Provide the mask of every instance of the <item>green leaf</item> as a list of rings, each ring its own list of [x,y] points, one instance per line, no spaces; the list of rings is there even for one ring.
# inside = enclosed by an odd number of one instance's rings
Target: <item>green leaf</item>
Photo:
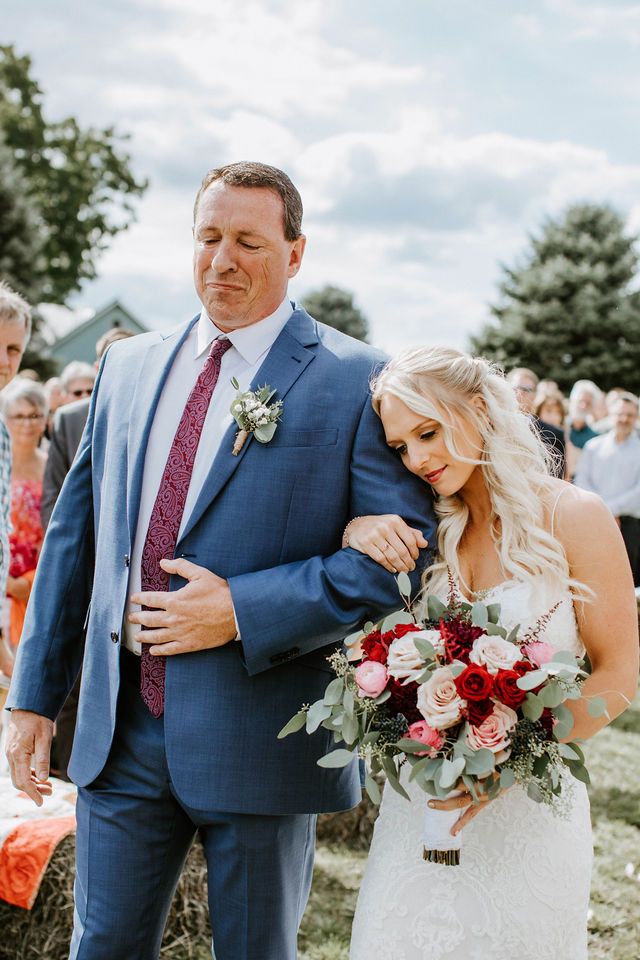
[[[603,716],[608,716],[606,701],[600,697],[594,697],[587,700],[587,709],[590,716],[594,718],[599,718]]]
[[[533,772],[537,779],[543,778],[546,773],[551,758],[546,754],[543,755],[535,758],[533,765]]]
[[[300,710],[294,717],[293,716],[277,735],[278,739],[282,739],[292,733],[299,731],[305,726],[307,715],[307,711]]]
[[[581,763],[577,761],[565,760],[566,764],[575,778],[587,785],[590,785],[590,778],[586,767]]]
[[[460,675],[466,669],[466,665],[459,661],[455,661],[449,665],[450,672],[454,678]]]
[[[351,647],[358,642],[363,639],[364,635],[362,631],[359,630],[349,635],[343,640],[343,644],[347,647]]]
[[[502,627],[496,624],[489,622],[486,626],[485,630],[488,635],[495,636],[500,636],[505,639],[506,639],[507,634],[506,630]]]
[[[323,702],[327,705],[335,705],[340,703],[344,689],[344,681],[341,677],[337,677],[330,682],[325,691]]]
[[[543,683],[547,679],[548,675],[544,670],[538,669],[525,674],[517,680],[517,686],[523,690],[531,690]]]
[[[345,712],[345,714],[350,715],[354,715],[355,701],[353,691],[348,688],[345,688],[343,696],[342,701]]]
[[[427,610],[428,616],[430,621],[438,622],[446,611],[446,606],[436,597],[430,594],[427,598]]]
[[[566,743],[558,743],[558,751],[563,758],[573,760],[579,760],[581,759],[578,753],[572,746]]]
[[[397,575],[396,580],[399,590],[402,596],[408,599],[411,597],[412,589],[410,578],[408,576],[406,572],[402,572]]]
[[[430,758],[426,757],[414,760],[413,758],[409,761],[411,764],[411,770],[409,776],[409,781],[412,781],[426,770]]]
[[[481,628],[485,628],[489,620],[487,608],[484,604],[477,602],[472,605],[471,616],[473,625]]]
[[[341,729],[343,737],[347,744],[351,745],[355,743],[360,732],[360,728],[357,718],[352,714],[345,714]]]
[[[442,788],[452,787],[456,784],[462,773],[465,768],[465,757],[460,757],[453,760],[444,759],[440,770],[438,782]]]
[[[550,680],[543,688],[538,695],[539,698],[545,707],[553,708],[561,704],[565,698],[564,691],[555,680]]]
[[[561,704],[552,709],[557,722],[554,728],[554,737],[559,740],[565,740],[570,734],[574,724],[574,720],[573,715],[568,708]]]
[[[341,768],[346,766],[357,756],[354,752],[344,749],[338,749],[322,757],[317,761],[317,765],[324,768]]]
[[[524,716],[528,719],[533,721],[537,720],[541,717],[544,707],[537,696],[535,694],[529,693],[521,708]]]
[[[311,734],[317,730],[321,723],[331,715],[332,711],[331,706],[324,704],[322,700],[318,700],[309,709],[306,716],[306,725],[307,733]]]
[[[494,625],[498,623],[500,615],[501,607],[502,606],[498,603],[487,604],[487,609],[488,617],[489,621],[494,624]]]
[[[365,789],[369,797],[374,805],[379,805],[381,801],[381,792],[378,783],[368,774],[365,775]]]
[[[391,694],[390,690],[384,690],[380,695],[373,700],[373,703],[377,705],[383,704],[385,702],[390,698]]]
[[[507,789],[514,785],[515,781],[515,775],[513,769],[506,767],[501,770],[500,775],[500,785],[502,789]]]
[[[396,744],[399,750],[405,753],[414,754],[427,751],[429,748],[423,743],[419,741],[407,738],[401,738]]]
[[[491,750],[482,748],[466,758],[465,773],[480,776],[487,775],[493,771],[495,766],[495,757]]]
[[[234,377],[232,377],[231,380],[232,385],[234,389],[239,390],[240,386],[238,380]]]
[[[542,803],[544,798],[538,784],[535,783],[535,781],[531,781],[527,786],[527,793],[530,799],[538,803]]]
[[[552,660],[552,662],[557,662],[561,663],[566,664],[573,667],[576,666],[576,656],[569,651],[563,650],[559,650],[554,653]]]
[[[478,802],[479,798],[478,786],[475,780],[470,776],[463,774],[462,778],[463,782],[469,791],[475,801]]]
[[[370,731],[364,735],[362,742],[364,746],[368,745],[373,744],[379,739],[381,735],[380,731]]]
[[[375,626],[373,622],[367,621],[364,625],[362,631],[365,636],[369,634],[374,631]]]
[[[398,610],[386,617],[383,622],[381,627],[381,631],[384,632],[391,630],[399,624],[415,623],[413,616],[406,610]]]
[[[417,637],[414,641],[414,646],[424,660],[431,660],[435,659],[436,652],[432,643],[424,638]]]
[[[520,629],[520,624],[516,624],[512,629],[507,636],[507,641],[514,643],[517,639]]]
[[[406,800],[411,800],[408,794],[402,786],[399,781],[395,776],[389,776],[387,773],[387,780],[390,785],[394,790],[396,792]]]
[[[257,441],[261,443],[266,443],[270,442],[275,434],[278,424],[274,421],[262,426],[256,427],[254,433]]]

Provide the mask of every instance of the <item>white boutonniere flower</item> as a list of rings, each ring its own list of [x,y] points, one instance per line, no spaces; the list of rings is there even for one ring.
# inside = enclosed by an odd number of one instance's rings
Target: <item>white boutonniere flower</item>
[[[282,400],[271,401],[276,392],[266,385],[254,391],[241,392],[237,379],[233,378],[231,382],[237,392],[236,396],[231,405],[230,411],[239,428],[234,444],[232,452],[235,457],[239,454],[248,436],[253,433],[257,441],[261,443],[267,443],[271,441],[275,433],[279,419],[282,415],[283,405]]]

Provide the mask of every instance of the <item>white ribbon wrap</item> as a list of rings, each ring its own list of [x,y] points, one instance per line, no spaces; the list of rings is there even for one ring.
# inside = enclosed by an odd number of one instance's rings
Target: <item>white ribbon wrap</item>
[[[424,847],[424,859],[449,865],[457,865],[459,861],[459,853],[462,843],[461,833],[455,836],[451,835],[451,828],[461,815],[461,809],[448,810],[434,809],[426,805],[425,810],[423,839]],[[447,799],[459,796],[462,791],[454,790],[447,795]],[[451,856],[447,857],[450,852]]]

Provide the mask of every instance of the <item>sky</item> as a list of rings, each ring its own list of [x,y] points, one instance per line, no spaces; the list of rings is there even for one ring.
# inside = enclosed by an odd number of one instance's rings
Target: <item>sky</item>
[[[308,242],[302,269],[289,288],[295,300],[328,282],[350,290],[371,324],[371,341],[391,352],[413,344],[444,343],[463,348],[487,320],[504,264],[515,265],[546,217],[559,215],[572,201],[609,202],[627,219],[629,231],[640,231],[640,3],[617,0],[510,0],[406,0],[400,5],[381,0],[213,0],[135,0],[30,2],[28,7],[0,0],[0,40],[33,57],[32,73],[45,91],[45,114],[50,121],[74,114],[84,126],[112,127],[131,136],[126,145],[136,176],[149,178],[150,188],[136,206],[136,224],[115,239],[98,263],[99,276],[73,297],[72,305],[99,308],[116,297],[148,327],[166,329],[194,315],[199,309],[191,278],[191,214],[194,194],[206,169],[239,159],[260,160],[286,169],[302,193]]]

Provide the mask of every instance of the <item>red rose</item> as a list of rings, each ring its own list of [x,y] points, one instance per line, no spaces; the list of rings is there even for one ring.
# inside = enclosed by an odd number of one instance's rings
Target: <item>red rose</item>
[[[492,677],[484,666],[473,664],[469,664],[462,673],[455,678],[454,682],[459,695],[464,699],[470,701],[482,701],[488,698],[492,689]]]
[[[367,635],[362,642],[362,648],[367,659],[376,661],[385,664],[387,662],[389,643],[383,637],[380,631],[374,631]]]
[[[398,639],[404,636],[410,632],[421,631],[419,630],[423,629],[414,623],[398,623],[393,630],[394,637]]]
[[[523,676],[527,673],[537,669],[537,667],[527,660],[520,660],[513,665],[512,670],[517,673],[519,677]]]
[[[548,740],[553,740],[553,730],[555,723],[555,718],[551,708],[544,708],[544,709],[539,721],[543,727]]]
[[[464,712],[470,724],[474,726],[480,726],[483,721],[493,712],[493,701],[489,699],[478,701],[469,701]]]
[[[417,684],[414,682],[404,685],[395,678],[390,678],[386,688],[390,691],[391,695],[385,706],[388,707],[392,715],[399,713],[403,714],[409,724],[420,721],[424,719],[417,708]]]
[[[517,681],[524,673],[515,669],[511,670],[499,669],[497,673],[493,678],[493,693],[495,698],[507,706],[515,710],[521,705],[526,698],[527,692],[520,689],[517,685]]]
[[[447,661],[451,662],[457,659],[468,664],[471,649],[474,641],[485,632],[482,628],[474,626],[459,619],[446,620],[442,619],[440,623],[440,631],[445,643],[445,650]]]

